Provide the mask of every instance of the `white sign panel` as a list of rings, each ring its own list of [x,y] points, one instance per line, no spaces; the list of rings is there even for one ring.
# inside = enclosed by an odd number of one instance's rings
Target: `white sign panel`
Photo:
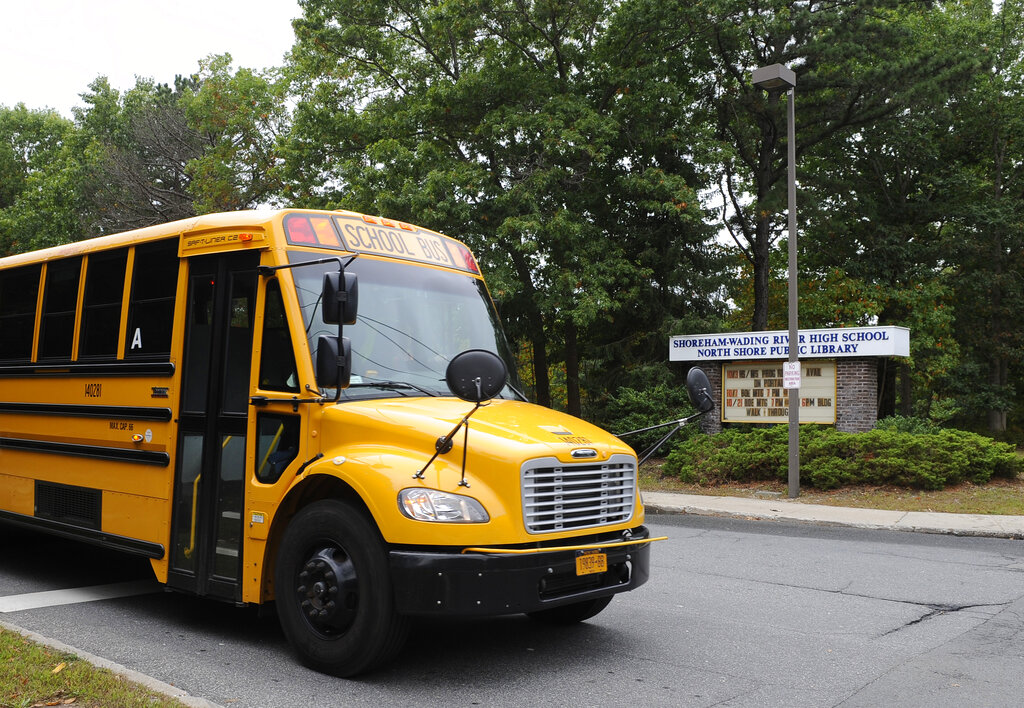
[[[783,366],[782,362],[774,363],[747,362],[724,364],[722,384],[722,422],[760,423],[788,423],[790,393],[783,386]],[[834,424],[836,417],[836,367],[834,361],[799,362],[801,369],[800,408],[799,423],[813,423]]]
[[[799,330],[799,359],[817,358],[909,356],[910,330],[904,327],[882,326]],[[685,335],[671,336],[669,343],[669,360],[690,362],[703,361],[754,360],[769,359],[780,360],[789,358],[789,339],[787,330],[779,331]]]
[[[801,367],[799,362],[785,362],[783,365],[783,389],[799,389],[801,386]]]

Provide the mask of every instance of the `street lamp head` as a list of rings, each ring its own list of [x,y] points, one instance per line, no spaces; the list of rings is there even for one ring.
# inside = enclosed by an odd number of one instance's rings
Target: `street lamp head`
[[[796,73],[782,64],[774,64],[769,66],[763,67],[756,69],[752,72],[752,83],[756,86],[768,92],[783,91],[796,87]]]

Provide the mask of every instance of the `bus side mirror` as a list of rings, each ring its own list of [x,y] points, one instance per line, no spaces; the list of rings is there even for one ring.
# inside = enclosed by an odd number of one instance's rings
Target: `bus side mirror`
[[[694,367],[689,370],[687,376],[686,385],[690,401],[700,414],[709,413],[714,407],[714,402],[710,394],[711,387],[707,376],[699,367]]]
[[[318,387],[322,389],[333,388],[341,389],[349,386],[352,366],[352,356],[350,340],[346,337],[337,337],[326,335],[321,335],[318,339],[316,375]]]
[[[450,390],[461,399],[479,404],[497,396],[506,385],[508,374],[504,361],[494,353],[480,349],[473,349],[462,352],[451,359],[446,371],[446,381]]]
[[[356,323],[358,304],[358,283],[356,274],[342,271],[324,273],[321,301],[322,305],[322,319],[327,324],[340,324],[351,325]]]

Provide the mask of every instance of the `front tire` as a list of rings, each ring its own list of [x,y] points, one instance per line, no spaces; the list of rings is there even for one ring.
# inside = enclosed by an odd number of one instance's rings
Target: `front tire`
[[[369,671],[391,658],[402,647],[408,630],[407,620],[395,612],[391,579],[383,542],[376,528],[360,508],[343,500],[325,500],[311,504],[296,515],[285,530],[278,552],[274,576],[277,611],[283,632],[303,663],[318,671],[344,677],[352,676]]]

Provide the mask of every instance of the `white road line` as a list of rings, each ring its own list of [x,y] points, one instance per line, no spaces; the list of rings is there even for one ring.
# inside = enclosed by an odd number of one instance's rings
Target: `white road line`
[[[0,613],[7,613],[53,606],[117,598],[159,592],[162,586],[154,580],[141,580],[95,586],[30,593],[0,597]]]

